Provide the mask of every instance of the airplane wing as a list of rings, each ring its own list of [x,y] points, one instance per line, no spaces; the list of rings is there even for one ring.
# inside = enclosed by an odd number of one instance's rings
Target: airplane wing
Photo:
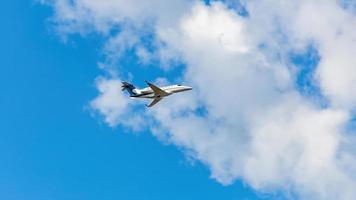
[[[159,98],[161,97],[169,95],[168,94],[168,93],[160,88],[152,84],[147,81],[146,82],[148,85],[153,91],[156,97],[157,96]]]
[[[149,105],[146,106],[148,107],[152,107],[153,106],[161,100],[163,99],[160,97],[159,98],[155,98]]]

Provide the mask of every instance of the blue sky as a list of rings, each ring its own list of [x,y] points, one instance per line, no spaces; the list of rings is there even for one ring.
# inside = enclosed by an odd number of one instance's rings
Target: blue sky
[[[92,35],[88,38],[72,37],[68,43],[61,42],[48,24],[48,19],[52,14],[50,8],[36,4],[32,1],[9,0],[4,2],[0,12],[2,28],[0,33],[1,43],[0,52],[2,56],[0,87],[2,95],[0,101],[1,114],[0,119],[0,198],[5,200],[92,199],[237,199],[267,199],[256,195],[250,188],[239,181],[232,185],[226,187],[209,178],[209,170],[198,162],[192,166],[176,147],[163,145],[145,131],[135,135],[128,133],[120,127],[110,128],[91,115],[87,108],[89,102],[97,93],[94,84],[95,77],[101,73],[97,66],[97,60],[100,59],[101,38]],[[156,74],[146,74],[146,78],[153,78]]]

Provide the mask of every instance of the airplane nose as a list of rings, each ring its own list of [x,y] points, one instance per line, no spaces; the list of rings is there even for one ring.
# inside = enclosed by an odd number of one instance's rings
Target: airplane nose
[[[194,88],[190,87],[188,87],[187,85],[186,90],[192,90]]]

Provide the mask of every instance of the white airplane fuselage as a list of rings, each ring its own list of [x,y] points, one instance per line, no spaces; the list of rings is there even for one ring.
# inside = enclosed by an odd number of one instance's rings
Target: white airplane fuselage
[[[152,102],[146,107],[152,107],[165,97],[175,93],[183,92],[185,91],[192,90],[192,87],[180,85],[173,85],[161,87],[159,87],[153,84],[146,81],[149,87],[144,88],[140,89],[136,88],[135,86],[130,83],[123,81],[122,84],[122,90],[125,90],[129,92],[131,98],[144,98],[153,99]]]
[[[168,94],[162,94],[158,96],[155,94],[153,90],[149,87],[144,88],[140,89],[134,89],[134,91],[138,94],[129,96],[131,97],[138,98],[150,98],[165,97],[170,95],[176,93],[187,91],[192,89],[191,87],[179,85],[172,85],[168,86],[161,87],[159,88],[163,90]]]

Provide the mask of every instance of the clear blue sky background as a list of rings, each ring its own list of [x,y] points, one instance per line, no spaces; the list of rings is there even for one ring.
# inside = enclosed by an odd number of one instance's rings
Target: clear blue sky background
[[[271,197],[258,195],[242,183],[238,182],[231,186],[223,186],[209,178],[209,170],[198,162],[192,166],[185,159],[182,153],[175,147],[162,145],[148,133],[132,134],[119,128],[111,129],[92,116],[85,107],[97,94],[94,84],[95,78],[101,73],[97,66],[97,62],[100,58],[101,39],[94,36],[85,39],[73,37],[67,44],[62,43],[54,34],[46,20],[52,15],[50,8],[39,5],[30,0],[4,0],[0,9],[1,30],[0,35],[1,40],[0,53],[1,57],[0,88],[0,200],[61,200],[98,199],[102,200],[121,199],[139,200],[148,199],[156,200],[223,199],[267,199],[280,197],[278,195]],[[157,72],[145,74],[147,78],[154,79]]]

